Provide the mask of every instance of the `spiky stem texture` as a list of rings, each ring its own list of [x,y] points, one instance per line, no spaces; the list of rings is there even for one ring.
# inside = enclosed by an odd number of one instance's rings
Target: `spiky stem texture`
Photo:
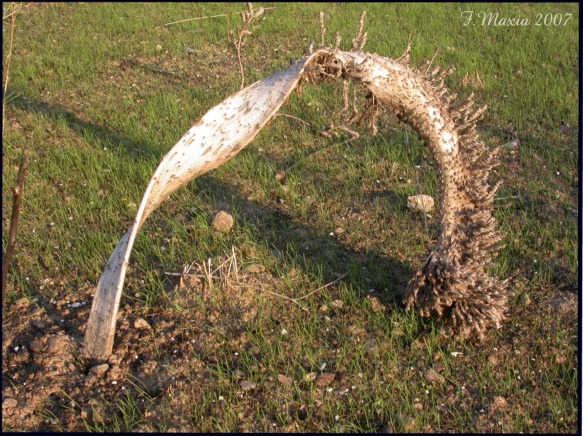
[[[437,163],[440,182],[440,224],[438,241],[408,286],[405,298],[407,309],[418,308],[422,316],[436,315],[446,320],[447,330],[461,337],[482,336],[489,326],[500,327],[507,304],[506,282],[493,278],[487,271],[497,253],[501,237],[496,228],[496,222],[492,214],[493,201],[499,185],[489,186],[489,176],[497,162],[498,150],[489,151],[476,133],[476,123],[486,110],[486,106],[475,109],[472,95],[462,104],[455,104],[455,96],[449,95],[444,81],[454,68],[443,71],[436,67],[430,74],[409,67],[409,46],[401,58],[393,60],[374,54],[336,52],[334,56],[342,62],[342,69],[345,74],[365,85],[379,101],[391,107],[398,118],[412,126],[430,148]]]

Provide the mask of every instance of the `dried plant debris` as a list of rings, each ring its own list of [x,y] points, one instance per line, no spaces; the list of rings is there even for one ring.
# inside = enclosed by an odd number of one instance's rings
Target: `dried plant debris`
[[[408,287],[405,298],[407,309],[417,308],[423,316],[438,316],[444,319],[449,331],[464,337],[475,335],[481,337],[489,326],[500,327],[507,302],[506,283],[491,276],[486,271],[497,252],[500,239],[492,212],[492,204],[498,185],[490,186],[490,175],[497,162],[497,150],[490,152],[476,134],[476,124],[486,110],[486,106],[475,109],[472,95],[463,103],[456,103],[456,96],[449,93],[444,80],[454,69],[432,68],[433,59],[418,69],[410,67],[410,43],[401,57],[395,60],[363,51],[367,36],[363,29],[363,13],[350,52],[341,51],[336,47],[328,46],[312,51],[291,67],[241,90],[210,110],[167,154],[156,171],[144,195],[134,225],[122,239],[111,256],[99,282],[85,337],[85,352],[90,357],[103,361],[111,354],[116,315],[130,252],[137,232],[145,220],[169,195],[195,178],[227,161],[244,148],[275,115],[294,89],[300,89],[305,82],[336,81],[343,86],[345,97],[343,110],[347,109],[348,82],[365,87],[370,93],[369,103],[373,111],[363,110],[360,125],[366,113],[369,118],[366,124],[372,128],[380,105],[390,108],[398,118],[415,129],[435,156],[440,180],[440,225],[437,243]],[[325,36],[325,27],[321,21],[322,44]],[[346,126],[334,126],[347,131],[353,131]],[[353,112],[358,115],[358,110],[353,103]]]

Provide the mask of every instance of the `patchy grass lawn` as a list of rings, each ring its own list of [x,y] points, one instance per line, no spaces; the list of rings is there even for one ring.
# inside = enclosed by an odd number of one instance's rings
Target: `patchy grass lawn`
[[[93,293],[109,254],[133,221],[145,187],[162,156],[210,108],[240,88],[236,50],[227,39],[227,28],[240,25],[239,16],[208,18],[164,26],[168,22],[246,10],[245,4],[59,3],[28,7],[17,17],[3,136],[2,241],[6,250],[11,209],[11,192],[22,153],[29,159],[15,258],[9,272],[8,297],[3,313],[2,422],[3,431],[65,431],[482,432],[575,432],[578,428],[579,339],[578,334],[578,67],[579,8],[574,4],[271,4],[242,49],[247,84],[266,77],[299,59],[312,41],[320,41],[318,11],[325,11],[328,43],[340,30],[343,48],[350,47],[361,10],[367,10],[368,51],[395,58],[401,55],[411,30],[413,64],[422,64],[439,48],[436,65],[458,67],[448,85],[463,98],[472,92],[491,107],[478,129],[489,146],[506,144],[497,176],[505,182],[497,197],[495,215],[506,237],[494,273],[511,281],[510,308],[505,326],[480,343],[445,339],[438,323],[404,311],[400,296],[437,237],[437,214],[423,218],[407,209],[407,196],[422,193],[438,198],[438,181],[430,153],[415,135],[389,114],[382,118],[378,136],[362,130],[359,139],[337,138],[338,144],[289,117],[278,117],[236,158],[178,191],[146,222],[135,243],[121,304],[113,355],[106,367],[92,367],[78,356]],[[342,90],[337,86],[305,87],[302,98],[294,95],[282,111],[324,130],[341,110]],[[497,13],[499,18],[530,18],[529,26],[509,27],[482,24],[478,12]],[[235,227],[227,234],[213,232],[210,221],[219,209],[234,216]],[[4,63],[11,26],[3,24]],[[464,27],[463,11],[474,10],[473,22]],[[544,25],[548,15],[561,25]]]

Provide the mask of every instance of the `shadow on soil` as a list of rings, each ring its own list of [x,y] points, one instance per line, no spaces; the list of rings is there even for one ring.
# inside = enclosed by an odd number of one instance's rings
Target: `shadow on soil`
[[[357,251],[326,235],[319,233],[302,223],[277,203],[275,197],[271,207],[247,200],[232,186],[208,174],[196,178],[197,190],[202,191],[210,205],[217,210],[235,211],[256,228],[265,240],[256,242],[266,244],[278,258],[284,254],[296,256],[296,265],[304,265],[308,273],[315,274],[320,271],[327,283],[336,279],[341,275],[349,271],[348,276],[342,280],[357,289],[362,289],[363,295],[368,295],[368,289],[376,289],[375,295],[387,302],[399,300],[408,282],[415,272],[402,262],[384,255],[377,250],[369,250]],[[90,135],[111,148],[124,148],[135,165],[139,165],[140,158],[150,157],[159,158],[160,149],[144,141],[137,142],[130,138],[125,138],[104,126],[99,126],[82,120],[61,105],[53,105],[20,97],[9,103],[21,109],[38,112],[51,119],[66,119],[70,129],[82,136]],[[388,192],[385,201],[393,201],[394,193]],[[354,207],[365,207],[355,203]]]
[[[172,316],[160,316],[155,329],[144,333],[136,330],[125,318],[118,321],[113,360],[102,382],[94,373],[95,367],[90,368],[79,356],[79,345],[82,340],[91,304],[76,310],[70,308],[77,301],[90,300],[93,288],[70,291],[70,296],[60,296],[61,302],[50,301],[48,297],[38,293],[38,301],[27,307],[13,307],[5,320],[8,334],[3,341],[3,354],[5,358],[3,366],[3,396],[19,403],[18,409],[8,411],[9,418],[2,423],[8,428],[24,420],[29,422],[24,430],[46,430],[79,428],[78,413],[75,408],[67,408],[62,392],[79,404],[82,416],[92,398],[109,393],[113,402],[115,392],[110,385],[126,377],[138,377],[146,385],[153,380],[148,390],[154,398],[168,386],[169,374],[158,368],[159,361],[145,350],[152,343],[162,354],[170,352],[175,343],[164,343],[164,333],[168,337],[176,334]],[[257,230],[257,242],[264,245],[283,262],[290,260],[307,274],[321,276],[326,284],[348,273],[341,281],[360,291],[362,298],[372,294],[389,306],[389,313],[397,308],[406,285],[415,272],[408,266],[375,250],[358,251],[325,234],[319,232],[297,219],[273,199],[273,206],[266,206],[246,199],[237,189],[213,176],[205,175],[196,180],[196,190],[202,192],[212,208],[234,212]],[[83,136],[90,135],[111,149],[118,148],[135,166],[147,158],[150,166],[152,158],[158,159],[161,151],[150,144],[123,137],[107,128],[82,120],[65,107],[18,97],[9,104],[23,110],[41,113],[50,120],[66,120],[70,129]],[[195,348],[206,341],[202,338],[194,347],[187,341],[177,358],[187,359],[194,355],[205,355],[205,351]],[[36,340],[42,352],[16,352],[24,343],[31,349]],[[26,393],[7,386],[17,386],[22,376],[29,379]],[[165,280],[165,288],[176,286],[177,280]],[[207,336],[211,342],[214,331],[202,332],[200,338]],[[60,364],[48,371],[47,364],[56,360]],[[209,330],[209,325],[204,319],[200,328]],[[159,268],[153,272],[162,278],[164,271]],[[126,299],[125,312],[133,316]],[[51,414],[54,418],[43,416],[39,409]],[[139,353],[145,361],[133,360]],[[23,407],[25,395],[29,405]],[[95,393],[87,396],[88,390]]]

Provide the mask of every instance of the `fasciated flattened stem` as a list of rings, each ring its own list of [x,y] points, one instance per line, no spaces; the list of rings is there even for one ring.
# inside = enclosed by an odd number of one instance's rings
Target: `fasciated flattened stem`
[[[475,126],[486,110],[485,106],[476,109],[472,95],[467,101],[456,105],[455,96],[449,95],[444,80],[454,69],[442,70],[435,68],[430,74],[409,68],[407,55],[394,61],[375,54],[349,52],[337,54],[347,75],[361,82],[383,103],[389,106],[401,120],[411,125],[418,133],[432,152],[437,164],[440,182],[440,223],[438,241],[408,286],[405,298],[407,309],[416,307],[422,316],[438,316],[444,319],[449,331],[461,337],[477,336],[481,338],[488,327],[500,328],[507,305],[507,283],[492,276],[487,271],[497,254],[501,237],[497,230],[495,219],[492,214],[494,198],[499,185],[490,186],[489,180],[491,172],[498,162],[498,148],[490,152],[476,133]]]

